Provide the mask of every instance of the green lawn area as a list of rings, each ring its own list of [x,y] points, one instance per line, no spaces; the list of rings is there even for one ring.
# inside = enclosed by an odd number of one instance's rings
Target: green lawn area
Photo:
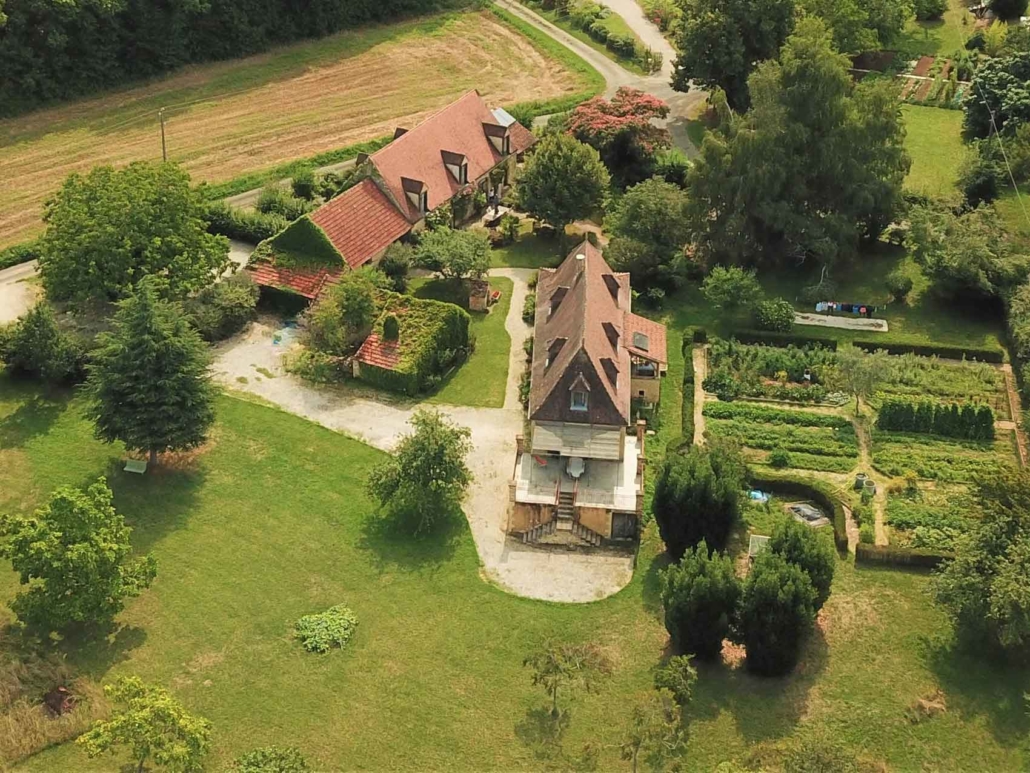
[[[219,771],[232,756],[260,744],[291,744],[303,749],[314,769],[459,770],[569,768],[588,742],[598,748],[598,770],[626,769],[617,752],[637,698],[650,689],[652,670],[667,648],[657,595],[657,573],[666,563],[649,528],[632,585],[609,600],[585,605],[558,605],[513,598],[481,581],[473,540],[463,524],[446,537],[415,540],[392,536],[376,524],[363,490],[365,473],[383,454],[283,412],[231,398],[221,398],[212,442],[189,463],[136,477],[120,472],[121,449],[94,441],[78,402],[57,394],[46,397],[0,377],[0,510],[29,510],[59,484],[84,485],[104,473],[115,492],[115,504],[133,526],[135,547],[156,554],[160,570],[154,586],[128,605],[112,638],[84,647],[66,646],[71,666],[103,682],[130,673],[169,688],[189,709],[212,720],[214,748],[207,769]],[[927,601],[925,574],[855,568],[841,562],[831,598],[795,675],[766,681],[725,666],[703,666],[695,695],[687,769],[707,772],[724,759],[757,759],[771,766],[790,739],[815,735],[836,738],[854,754],[892,769],[1019,770],[1028,726],[1021,696],[1028,686],[1026,671],[989,668],[981,658],[952,651],[939,613]],[[536,741],[545,697],[530,682],[521,659],[548,637],[600,642],[616,665],[596,694],[573,698],[562,759]],[[321,656],[305,654],[289,633],[294,619],[337,603],[349,604],[361,621],[348,649]],[[124,760],[88,760],[70,743],[41,752],[18,767],[25,771],[110,771]],[[904,709],[939,686],[945,692],[948,713],[914,725]],[[16,576],[0,572],[0,603],[16,590]]]
[[[558,240],[546,238],[528,231],[529,225],[524,220],[523,233],[514,243],[491,251],[491,267],[532,268],[556,267],[565,256],[559,250]],[[570,250],[574,241],[571,237],[567,242]]]
[[[909,21],[901,38],[895,47],[905,55],[915,58],[921,55],[939,55],[949,56],[963,48],[966,39],[972,34],[974,19],[966,8],[969,3],[959,0],[950,0],[948,9],[941,20],[920,22],[913,19]]]
[[[513,289],[512,280],[501,277],[490,278],[491,288],[500,292],[502,296],[489,313],[469,312],[472,318],[470,333],[475,336],[475,349],[467,361],[444,380],[443,385],[427,400],[432,403],[503,408],[509,363],[510,337],[505,328],[505,321],[510,305]],[[412,292],[418,297],[446,301],[467,308],[467,296],[460,284],[437,279],[417,278],[410,283]]]
[[[902,111],[907,132],[906,147],[912,159],[912,165],[905,183],[907,188],[919,194],[955,199],[959,196],[956,185],[961,165],[969,154],[968,146],[961,139],[963,111],[913,105],[902,105]]]
[[[1017,198],[1015,191],[1010,188],[1005,190],[1001,197],[994,203],[1006,230],[1026,245],[1026,249],[1030,249],[1030,190],[1027,190],[1027,186],[1022,186],[1020,190],[1022,202]]]

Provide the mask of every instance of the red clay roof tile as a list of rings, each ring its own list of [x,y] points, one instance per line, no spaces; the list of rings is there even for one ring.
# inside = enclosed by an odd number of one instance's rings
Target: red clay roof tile
[[[261,286],[290,290],[310,299],[315,299],[326,285],[337,282],[343,269],[333,269],[321,268],[308,270],[292,269],[277,266],[270,262],[263,261],[250,264],[247,268],[255,282]]]
[[[311,220],[323,229],[330,240],[343,257],[350,268],[356,269],[369,261],[410,230],[411,225],[373,181],[367,179],[328,202],[311,214]]]
[[[368,336],[358,351],[356,357],[359,362],[390,370],[394,369],[400,361],[400,346],[399,341],[389,341],[381,340],[378,334],[373,333]]]

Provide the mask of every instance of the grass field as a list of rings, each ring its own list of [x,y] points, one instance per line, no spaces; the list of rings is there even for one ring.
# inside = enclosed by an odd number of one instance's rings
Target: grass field
[[[7,184],[0,196],[0,246],[24,240],[39,230],[41,205],[67,175],[102,163],[121,164],[136,160],[161,158],[161,141],[157,110],[165,106],[168,158],[181,163],[197,181],[215,182],[388,134],[398,126],[411,126],[466,91],[476,87],[491,105],[557,98],[581,92],[591,84],[584,71],[571,69],[540,43],[532,41],[489,12],[444,15],[340,34],[279,49],[247,59],[189,68],[158,82],[0,122],[0,162]]]
[[[159,577],[119,618],[121,629],[108,641],[69,650],[71,665],[104,681],[132,673],[167,687],[192,710],[214,722],[214,747],[207,769],[219,771],[231,756],[259,744],[292,744],[304,750],[315,769],[520,770],[569,767],[587,742],[598,747],[598,770],[626,770],[617,747],[629,726],[632,704],[647,690],[667,642],[657,598],[657,574],[664,563],[649,529],[632,585],[609,600],[585,605],[557,605],[512,598],[481,581],[473,542],[464,525],[445,538],[415,541],[390,536],[373,521],[363,490],[364,475],[383,455],[354,441],[272,409],[228,398],[218,401],[218,422],[210,445],[186,463],[138,478],[120,472],[121,449],[96,442],[76,403],[61,395],[44,396],[0,378],[0,510],[28,510],[60,483],[82,485],[106,473],[118,506],[134,528],[134,545],[157,556]],[[795,675],[785,679],[756,680],[737,668],[704,666],[695,693],[686,769],[706,772],[725,759],[748,759],[772,769],[785,745],[800,737],[836,738],[859,757],[895,770],[1019,770],[1028,725],[1021,696],[1028,686],[1026,671],[989,668],[981,658],[952,650],[940,614],[927,603],[925,575],[863,569],[841,562],[831,598]],[[574,698],[561,756],[538,741],[544,695],[530,684],[521,659],[548,636],[601,643],[616,665],[596,694]],[[289,633],[295,618],[346,602],[359,615],[359,629],[348,649],[323,656],[305,655]],[[26,771],[112,771],[121,759],[87,760],[73,744],[44,751],[18,767]],[[905,708],[939,688],[946,694],[947,713],[914,725]],[[14,574],[0,571],[0,602],[9,598],[17,586]]]
[[[475,350],[467,361],[448,377],[428,401],[433,403],[498,408],[503,407],[506,387],[511,341],[505,327],[505,319],[510,307],[513,285],[511,279],[496,277],[490,279],[491,288],[501,292],[501,297],[489,313],[471,312],[472,322],[470,333],[475,336]],[[457,297],[453,291],[453,283],[437,280],[414,279],[411,283],[414,294],[420,297],[437,299],[467,307],[467,294]]]
[[[902,105],[902,111],[907,132],[906,147],[912,159],[912,165],[905,184],[912,191],[926,195],[955,199],[959,196],[956,185],[962,164],[969,154],[969,149],[961,139],[963,111],[913,105]]]
[[[972,34],[975,20],[967,9],[968,3],[963,0],[949,0],[949,6],[942,19],[935,21],[922,21],[910,20],[901,38],[896,45],[898,50],[909,56],[916,58],[921,55],[941,55],[948,56],[963,48],[966,39]]]

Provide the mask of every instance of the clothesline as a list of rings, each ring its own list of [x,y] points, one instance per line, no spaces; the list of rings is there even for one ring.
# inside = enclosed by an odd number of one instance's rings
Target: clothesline
[[[832,301],[830,302],[820,302],[816,304],[816,312],[821,313],[828,313],[839,312],[845,314],[851,314],[855,316],[864,316],[869,319],[876,312],[877,307],[869,304],[853,303],[844,303]]]

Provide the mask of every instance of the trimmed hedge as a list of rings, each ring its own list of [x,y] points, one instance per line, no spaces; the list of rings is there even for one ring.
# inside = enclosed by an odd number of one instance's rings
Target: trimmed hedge
[[[880,546],[860,542],[856,547],[855,561],[856,565],[861,563],[913,568],[935,569],[943,562],[954,557],[954,554],[923,549],[902,548],[887,546]]]
[[[289,266],[291,264],[302,265],[343,266],[343,257],[329,239],[325,232],[311,220],[309,216],[305,215],[296,220],[280,233],[266,242],[275,252],[277,262],[281,265]]]
[[[965,403],[962,407],[956,403],[948,404],[925,399],[913,400],[891,397],[883,401],[877,419],[877,428],[888,432],[910,432],[976,440],[993,440],[995,436],[994,424],[995,418],[993,410],[986,404]]]
[[[849,341],[855,346],[869,352],[881,350],[893,355],[912,353],[921,356],[935,356],[946,359],[970,359],[991,363],[1002,363],[1005,359],[1005,350],[1001,347],[967,347],[897,342],[886,339],[857,339]],[[814,344],[835,350],[841,342],[848,342],[846,339],[837,339],[831,335],[805,334],[747,329],[741,329],[733,332],[731,337],[743,343],[778,345],[795,345]]]
[[[0,270],[1,270],[37,259],[39,255],[37,248],[38,242],[34,240],[27,242],[19,243],[0,250]]]
[[[843,506],[832,487],[816,479],[798,476],[770,476],[751,470],[749,479],[752,487],[771,493],[812,500],[826,511],[832,513],[831,522],[833,526],[834,540],[837,550],[842,554],[847,552],[848,546],[846,527],[846,517]]]
[[[288,227],[290,221],[278,214],[243,210],[233,207],[222,201],[208,203],[205,216],[209,224],[207,229],[210,233],[217,234],[256,245],[265,240],[273,237]]]

